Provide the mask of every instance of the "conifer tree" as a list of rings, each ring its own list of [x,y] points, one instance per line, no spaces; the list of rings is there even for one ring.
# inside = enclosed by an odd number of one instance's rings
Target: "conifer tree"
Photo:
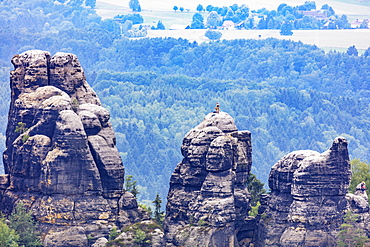
[[[161,211],[161,205],[162,201],[161,198],[157,192],[157,194],[155,199],[152,203],[154,204],[155,208],[154,215],[154,219],[158,224],[162,225],[162,224],[164,220],[164,211]]]
[[[340,231],[338,235],[338,246],[349,247],[358,247],[365,246],[366,243],[368,243],[368,239],[363,229],[355,227],[354,224],[357,220],[359,215],[355,214],[354,214],[350,211],[348,211],[345,216],[344,218],[344,222],[340,227]]]
[[[10,222],[9,227],[14,230],[20,236],[18,242],[20,246],[34,247],[35,246],[43,246],[40,242],[40,234],[37,230],[37,224],[32,217],[31,212],[27,211],[22,201],[20,201],[16,206],[13,211],[9,218]]]
[[[127,175],[125,179],[126,180],[125,185],[125,187],[126,191],[127,191],[133,194],[135,198],[137,198],[137,194],[139,194],[140,193],[137,187],[137,180],[133,181],[133,176],[131,175]]]

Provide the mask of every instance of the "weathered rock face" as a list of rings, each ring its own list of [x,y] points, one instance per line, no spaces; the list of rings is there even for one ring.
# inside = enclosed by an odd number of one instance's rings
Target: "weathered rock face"
[[[2,195],[2,211],[8,214],[19,199],[28,205],[46,233],[54,231],[58,233],[48,235],[45,239],[46,246],[67,246],[61,235],[73,243],[69,246],[86,246],[88,236],[93,240],[106,235],[113,224],[121,226],[130,224],[139,220],[142,215],[133,196],[123,190],[124,176],[124,167],[115,145],[116,141],[109,119],[109,112],[103,108],[96,94],[87,83],[82,69],[76,56],[72,54],[58,53],[51,57],[47,51],[32,50],[15,56],[12,61],[15,70],[11,72],[11,100],[7,130],[6,149],[3,156],[6,175],[2,176],[0,180]],[[72,228],[77,228],[75,235],[70,233]],[[82,238],[76,236],[72,242],[73,235],[86,236]]]
[[[171,178],[164,228],[167,246],[238,246],[238,237],[239,229],[244,225],[249,207],[249,194],[246,188],[245,183],[251,168],[251,137],[249,131],[238,131],[232,118],[225,112],[208,114],[202,122],[185,136],[181,149],[184,159],[177,166]]]
[[[336,237],[340,226],[343,222],[343,217],[347,208],[346,194],[350,183],[351,173],[347,147],[347,141],[343,138],[339,137],[335,139],[331,148],[322,154],[312,151],[298,151],[290,153],[284,157],[272,167],[269,179],[269,185],[271,189],[271,194],[265,195],[261,203],[258,226],[256,237],[256,246],[336,246]]]
[[[354,228],[359,229],[363,230],[365,234],[369,237],[370,235],[370,213],[368,200],[368,196],[366,190],[362,190],[362,183],[360,183],[356,188],[355,194],[349,193],[345,196],[348,202],[348,208],[350,211],[358,216],[358,220],[354,223]]]

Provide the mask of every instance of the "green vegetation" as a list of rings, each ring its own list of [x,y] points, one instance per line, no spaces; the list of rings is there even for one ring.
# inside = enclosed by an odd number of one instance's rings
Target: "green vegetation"
[[[136,199],[137,195],[137,194],[141,193],[138,191],[137,184],[137,180],[133,181],[133,176],[131,175],[127,175],[125,178],[125,190],[133,194]]]
[[[288,36],[293,35],[292,29],[292,25],[291,22],[287,21],[289,22],[285,22],[281,25],[281,29],[280,34],[282,35],[286,35]]]
[[[315,46],[284,40],[269,39],[220,41],[200,44],[182,39],[163,38],[131,40],[121,36],[120,21],[130,27],[133,21],[141,21],[139,13],[130,13],[130,19],[125,15],[120,18],[102,20],[91,7],[71,5],[69,1],[59,5],[49,1],[0,1],[0,21],[2,28],[0,32],[0,130],[1,150],[5,148],[5,129],[10,99],[9,72],[12,68],[9,62],[12,56],[29,49],[49,50],[51,54],[61,51],[76,54],[85,71],[87,79],[111,114],[111,121],[117,137],[117,146],[122,157],[127,174],[131,174],[139,182],[137,198],[141,201],[152,201],[157,191],[161,198],[166,198],[169,179],[176,165],[183,158],[180,149],[184,135],[201,122],[205,115],[213,110],[215,102],[220,102],[222,111],[228,112],[235,120],[239,130],[248,130],[252,132],[253,160],[252,171],[262,182],[266,183],[271,166],[287,153],[299,149],[310,149],[321,152],[329,147],[336,136],[343,135],[349,142],[350,157],[357,157],[362,160],[370,160],[369,124],[370,114],[367,109],[370,103],[370,56],[350,54],[335,51],[325,52]],[[281,6],[275,11],[291,19],[289,7]],[[251,14],[251,10],[244,9],[242,13],[240,4],[238,14]],[[230,16],[236,7],[232,5],[227,8]],[[217,11],[206,5],[206,11]],[[183,13],[191,20],[192,13]],[[259,14],[267,11],[262,9],[254,12]],[[182,15],[171,10],[171,15]]]
[[[26,125],[26,124],[22,122],[18,122],[18,125],[16,127],[15,132],[22,134],[26,132],[26,131],[29,129],[25,127]]]
[[[0,246],[5,247],[15,247],[22,246],[29,247],[42,246],[40,237],[41,235],[37,228],[37,224],[32,217],[31,212],[27,211],[22,201],[20,201],[16,206],[10,216],[8,221],[3,215],[0,214]]]
[[[76,112],[77,112],[77,111],[79,107],[79,103],[77,99],[73,99],[71,103],[72,107],[72,110]]]
[[[155,223],[144,223],[140,222],[129,226],[123,229],[123,232],[127,233],[132,235],[132,239],[127,239],[135,244],[135,246],[142,247],[150,246],[152,241],[152,232],[156,229],[161,229],[161,227]],[[112,246],[127,246],[123,239],[112,239],[107,243],[107,247]]]
[[[139,204],[139,208],[140,207],[146,211],[152,219],[153,216],[152,208],[151,207],[144,204]]]
[[[0,218],[0,246],[5,247],[16,247],[20,246],[18,244],[19,235],[15,232],[15,230],[10,228],[9,227],[6,223],[6,222],[5,218],[1,217]]]
[[[115,225],[110,231],[109,236],[109,240],[113,240],[119,236],[120,234],[120,233]]]
[[[249,216],[257,216],[258,214],[258,210],[261,204],[259,200],[255,206],[251,206],[251,209],[248,213]]]
[[[141,12],[141,6],[138,0],[129,0],[129,5],[130,9],[134,12]]]
[[[264,188],[264,183],[263,183],[252,173],[250,173],[246,183],[247,184],[247,188],[251,196],[251,202],[250,200],[251,210],[249,211],[249,215],[252,216],[256,216],[258,212],[258,209],[261,204],[260,203],[260,199],[261,195],[266,193],[266,191]]]
[[[205,32],[205,36],[211,40],[219,40],[221,38],[222,34],[221,32],[217,31],[208,30]]]
[[[162,202],[161,198],[157,192],[157,194],[155,200],[151,203],[153,203],[155,208],[154,213],[154,219],[161,227],[163,223],[165,215],[164,216],[164,211],[161,211],[161,206]]]
[[[355,226],[355,224],[358,219],[358,215],[354,214],[350,211],[348,211],[345,216],[344,221],[340,228],[340,231],[338,235],[338,246],[347,247],[360,247],[365,246],[366,243],[368,243],[368,239],[363,229],[360,228]]]
[[[18,122],[18,126],[17,124],[15,131],[16,133],[20,133],[21,136],[23,133],[24,135],[22,137],[22,142],[24,143],[28,140],[30,136],[27,134],[24,134],[24,133],[28,131],[28,128],[24,127],[26,126],[26,124],[22,122]]]
[[[217,15],[221,21],[216,25],[208,22],[211,29],[217,26],[221,27],[224,21],[231,21],[237,24],[237,29],[280,29],[282,35],[292,35],[292,29],[300,30],[315,29],[350,29],[350,24],[346,15],[337,16],[333,8],[326,4],[319,9],[314,1],[307,1],[302,5],[294,6],[290,6],[284,3],[280,4],[276,10],[269,10],[264,8],[256,10],[251,10],[244,4],[240,5],[236,4],[229,6],[218,7],[209,5],[205,8],[213,18]],[[200,12],[204,10],[202,5],[198,5],[197,10]],[[367,28],[367,23],[363,23],[360,28]]]
[[[350,192],[353,193],[356,191],[356,186],[362,182],[363,180],[367,186],[370,186],[370,164],[365,162],[363,162],[358,159],[354,159],[350,161],[352,162],[351,163],[352,176],[351,183],[349,189]]]
[[[9,226],[12,229],[20,236],[18,242],[20,246],[25,246],[29,247],[38,246],[42,246],[40,239],[40,233],[37,229],[37,224],[34,220],[32,216],[31,212],[27,211],[22,201],[20,201],[16,206],[13,211],[9,218],[10,223]]]

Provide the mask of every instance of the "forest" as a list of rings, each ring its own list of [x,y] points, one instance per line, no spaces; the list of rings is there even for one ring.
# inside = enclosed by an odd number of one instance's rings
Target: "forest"
[[[140,201],[150,204],[158,192],[163,199],[167,196],[169,179],[174,168],[182,159],[180,148],[184,135],[201,122],[205,115],[212,111],[216,102],[220,103],[222,111],[228,112],[235,120],[239,130],[249,130],[252,134],[253,156],[253,173],[266,184],[271,166],[287,153],[302,149],[309,149],[322,152],[329,148],[334,138],[340,135],[348,139],[350,156],[365,161],[369,161],[370,137],[370,48],[360,56],[354,47],[350,47],[347,52],[332,51],[327,53],[315,46],[284,40],[271,39],[219,41],[200,44],[183,39],[161,38],[128,39],[120,35],[118,22],[109,19],[103,20],[96,14],[94,9],[83,1],[62,1],[38,0],[34,1],[4,0],[0,2],[0,62],[0,151],[5,148],[5,131],[10,98],[9,73],[13,68],[10,62],[12,56],[30,49],[48,50],[52,55],[59,51],[75,53],[84,68],[87,79],[111,114],[111,121],[116,132],[117,146],[121,154],[127,175],[132,175],[138,186]]]

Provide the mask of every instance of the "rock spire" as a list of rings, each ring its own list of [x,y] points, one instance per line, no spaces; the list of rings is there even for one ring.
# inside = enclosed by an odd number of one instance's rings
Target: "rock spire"
[[[76,56],[68,53],[58,53],[52,56],[46,51],[32,50],[13,57],[12,62],[15,68],[11,73],[11,100],[6,137],[6,148],[3,157],[6,175],[1,176],[1,210],[6,213],[10,212],[17,201],[22,200],[32,211],[46,235],[44,246],[84,246],[102,236],[106,236],[113,225],[123,226],[138,221],[142,214],[137,205],[135,198],[130,193],[123,191],[124,175],[124,167],[115,144],[116,140],[109,120],[110,114],[101,104],[98,97],[86,81],[83,70]],[[94,236],[87,240],[87,235]]]
[[[264,195],[259,212],[259,219],[256,239],[256,246],[336,246],[336,237],[340,226],[343,222],[343,218],[345,213],[348,208],[347,203],[346,196],[350,182],[351,176],[350,164],[348,155],[346,139],[339,137],[334,140],[331,148],[323,153],[306,150],[293,152],[285,156],[272,167],[269,178],[269,186],[271,190],[270,194]]]
[[[251,168],[251,136],[249,131],[238,131],[231,116],[225,112],[209,113],[198,126],[188,132],[183,140],[181,151],[184,158],[177,166],[171,178],[164,228],[166,241],[168,246],[234,246],[238,245],[238,233],[245,221],[249,207],[249,194],[246,188],[245,183]]]

